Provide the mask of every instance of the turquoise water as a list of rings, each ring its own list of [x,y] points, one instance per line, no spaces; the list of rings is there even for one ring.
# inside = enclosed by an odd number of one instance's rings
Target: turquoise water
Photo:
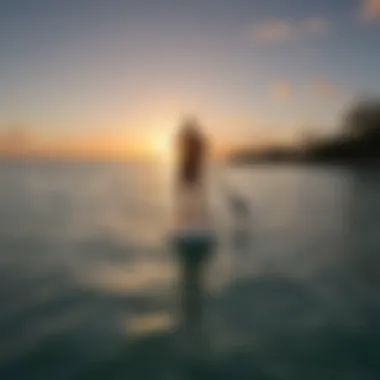
[[[248,240],[243,249],[236,250],[231,243],[233,231],[228,209],[215,181],[212,189],[214,210],[218,223],[219,244],[207,272],[205,329],[210,348],[190,365],[184,365],[180,354],[181,342],[176,338],[178,281],[176,260],[166,240],[170,219],[170,195],[166,169],[156,166],[105,164],[2,163],[0,171],[0,379],[180,379],[184,378],[233,379],[378,379],[380,375],[380,257],[380,175],[372,171],[337,168],[277,166],[229,169],[224,178],[249,201],[252,211]]]

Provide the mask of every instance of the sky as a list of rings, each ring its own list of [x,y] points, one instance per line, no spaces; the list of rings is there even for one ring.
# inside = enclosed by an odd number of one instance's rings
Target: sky
[[[221,144],[261,144],[267,141],[296,139],[304,129],[323,134],[339,130],[343,113],[359,96],[380,94],[380,0],[0,0],[0,147],[23,143],[43,147],[47,154],[60,150],[72,153],[89,150],[105,155],[111,149],[137,153],[160,147],[184,115],[196,115],[213,140]]]

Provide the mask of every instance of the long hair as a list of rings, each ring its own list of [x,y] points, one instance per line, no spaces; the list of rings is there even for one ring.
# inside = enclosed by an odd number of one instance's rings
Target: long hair
[[[200,132],[195,122],[191,121],[186,123],[181,130],[179,135],[177,148],[178,152],[178,161],[177,165],[178,171],[178,180],[180,185],[196,185],[201,181],[203,168],[206,154],[206,144],[204,136]]]

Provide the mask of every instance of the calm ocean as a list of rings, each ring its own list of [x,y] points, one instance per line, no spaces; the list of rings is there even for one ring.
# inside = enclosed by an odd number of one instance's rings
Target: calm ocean
[[[170,192],[167,170],[159,165],[44,163],[8,163],[0,163],[0,380],[66,379],[183,379],[187,373],[180,365],[173,337],[177,320],[177,264],[167,238],[170,221]],[[244,249],[236,250],[231,243],[233,227],[226,202],[216,182],[211,185],[213,209],[217,219],[219,242],[207,272],[206,321],[210,352],[203,360],[203,372],[196,378],[215,379],[266,379],[305,380],[380,379],[380,174],[369,171],[333,167],[252,166],[230,170],[224,174],[224,181],[249,202],[252,211],[249,238]]]

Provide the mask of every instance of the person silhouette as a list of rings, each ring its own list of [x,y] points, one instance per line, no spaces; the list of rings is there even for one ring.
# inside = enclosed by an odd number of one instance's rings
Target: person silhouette
[[[177,156],[176,185],[176,212],[177,216],[176,227],[174,234],[174,242],[175,250],[179,260],[180,272],[180,323],[188,343],[197,351],[203,343],[202,320],[202,310],[204,290],[204,275],[206,264],[214,246],[214,237],[206,193],[205,168],[207,156],[207,145],[206,140],[194,119],[187,119],[181,128],[176,143]]]

